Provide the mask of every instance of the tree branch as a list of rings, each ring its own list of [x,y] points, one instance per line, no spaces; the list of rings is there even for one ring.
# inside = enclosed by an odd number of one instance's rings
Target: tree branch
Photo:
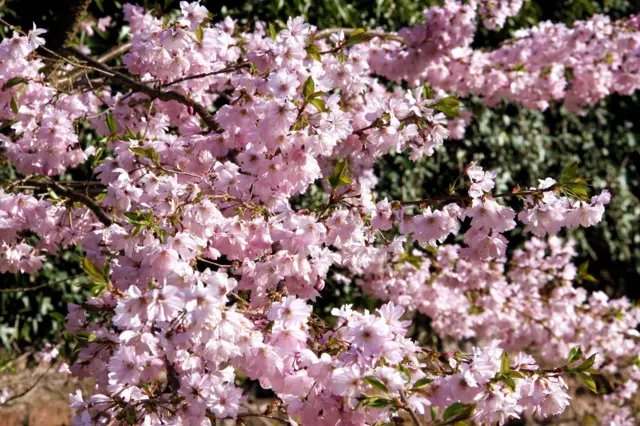
[[[348,36],[357,29],[351,28],[331,28],[329,29],[321,30],[310,36],[310,41],[312,42],[319,39],[325,38],[335,33],[343,32],[347,36]],[[397,41],[403,44],[407,44],[404,38],[396,34],[388,33],[383,31],[371,30],[367,30],[364,34],[379,38]]]
[[[227,67],[220,70],[206,73],[196,74],[188,76],[166,83],[161,87],[166,87],[186,81],[194,79],[203,78],[208,76],[226,73],[234,71],[243,68],[251,68],[251,62],[243,62],[238,64]]]
[[[114,223],[119,223],[119,221],[109,216],[95,200],[83,194],[75,192],[69,189],[64,187],[57,182],[41,182],[29,181],[27,185],[42,189],[51,189],[55,192],[68,198],[73,201],[79,202],[87,207],[96,217],[100,221],[107,227]]]
[[[131,42],[128,42],[113,48],[101,55],[96,58],[95,60],[100,63],[105,63],[112,59],[117,57],[127,52],[131,47]],[[70,72],[67,76],[56,82],[57,85],[64,84],[72,84],[86,72],[82,70],[75,70]]]
[[[49,184],[54,191],[66,196],[73,201],[79,202],[83,204],[106,226],[110,226],[114,221],[109,215],[107,215],[99,204],[91,198],[83,194],[74,192],[66,188],[65,188],[54,182],[54,183]]]
[[[36,286],[31,287],[11,288],[4,289],[0,289],[0,293],[4,293],[23,292],[35,291],[49,286],[53,286],[62,283],[66,281],[72,280],[78,277],[79,275],[71,276],[60,280],[49,282],[44,283]]]
[[[404,206],[418,206],[422,204],[428,204],[440,201],[471,201],[474,199],[467,195],[440,195],[420,200],[402,201],[398,202]],[[560,187],[557,183],[546,188],[516,191],[512,191],[495,194],[488,194],[495,198],[522,197],[531,195],[540,194],[547,192],[557,191]]]
[[[108,78],[121,84],[136,92],[142,93],[148,96],[152,99],[157,99],[166,102],[175,101],[193,109],[207,125],[211,131],[219,132],[220,128],[206,107],[194,101],[186,96],[174,91],[164,91],[158,90],[138,82],[124,74],[114,70],[93,58],[81,52],[75,48],[69,48],[65,50],[77,58],[86,62],[96,70],[107,76]]]
[[[410,415],[414,424],[417,426],[421,426],[422,425],[419,419],[411,407],[407,399],[404,391],[400,389],[400,398],[404,405],[404,407],[403,407]]]
[[[10,397],[2,404],[0,404],[0,406],[5,405],[9,404],[8,403],[24,396],[33,390],[42,379],[50,370],[52,366],[50,365],[45,372],[40,375],[32,385],[27,388],[27,389],[20,393]]]

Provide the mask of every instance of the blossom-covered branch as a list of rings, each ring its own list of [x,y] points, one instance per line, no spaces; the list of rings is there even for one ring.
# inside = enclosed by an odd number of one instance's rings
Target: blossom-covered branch
[[[558,176],[507,192],[494,192],[496,173],[471,162],[446,191],[425,200],[389,200],[376,190],[375,161],[391,152],[407,154],[411,160],[432,156],[463,123],[459,96],[472,92],[460,83],[494,87],[472,67],[458,70],[457,79],[445,82],[425,70],[437,56],[440,69],[454,66],[449,57],[479,56],[468,49],[477,13],[493,28],[515,13],[521,2],[449,2],[427,10],[427,23],[398,33],[406,45],[373,30],[319,30],[296,17],[282,28],[260,22],[249,32],[230,19],[211,24],[208,11],[198,3],[180,2],[181,12],[167,21],[131,4],[122,7],[131,30],[131,45],[122,58],[125,70],[115,69],[73,47],[52,72],[42,74],[43,58],[34,52],[45,43],[42,29],[17,34],[0,42],[0,117],[10,130],[0,137],[2,149],[20,177],[0,192],[0,272],[36,273],[45,258],[65,247],[82,246],[81,266],[93,284],[93,296],[82,304],[70,304],[65,337],[76,345],[72,374],[96,380],[90,395],[73,394],[74,425],[115,424],[214,424],[217,420],[267,415],[282,422],[325,425],[381,425],[408,414],[415,424],[443,425],[467,420],[480,424],[502,424],[525,415],[546,417],[562,413],[569,404],[568,382],[599,392],[596,380],[621,379],[597,415],[602,419],[621,418],[632,424],[630,396],[640,377],[638,362],[628,355],[637,352],[640,312],[626,299],[611,300],[573,285],[576,280],[589,279],[588,266],[574,266],[572,244],[556,237],[563,229],[596,226],[611,198],[607,190],[592,195],[573,162]],[[359,286],[386,303],[372,311],[348,305],[334,308],[326,319],[312,314],[314,301],[323,294],[326,283]],[[429,316],[438,335],[479,342],[463,351],[434,351],[409,337],[410,316],[416,312]],[[246,390],[238,382],[238,372],[274,393],[275,403],[265,413],[248,412]],[[60,176],[83,164],[92,172],[89,182],[67,182]],[[510,232],[520,225],[524,234],[533,234],[523,248],[508,250]],[[593,60],[593,52],[574,45],[576,75]],[[390,88],[375,75],[410,79],[408,87]],[[545,24],[512,42],[520,47],[546,28]],[[607,36],[603,42],[628,52],[633,46]],[[87,84],[65,86],[81,72]],[[572,37],[589,27],[585,22],[570,31]],[[488,96],[516,96],[501,90]],[[563,55],[546,59],[563,64]],[[295,207],[301,197],[309,208]],[[635,39],[625,31],[620,39]]]

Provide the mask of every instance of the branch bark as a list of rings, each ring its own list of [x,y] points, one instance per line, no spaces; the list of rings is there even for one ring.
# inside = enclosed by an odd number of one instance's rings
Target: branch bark
[[[83,61],[112,80],[136,92],[142,93],[148,96],[152,99],[157,99],[165,102],[174,101],[193,109],[207,125],[210,130],[215,132],[219,132],[220,128],[207,108],[184,95],[174,91],[165,91],[159,90],[138,82],[126,75],[112,69],[95,59],[81,52],[75,48],[67,48],[66,52]]]
[[[66,197],[73,201],[78,202],[86,206],[96,217],[100,221],[107,227],[114,223],[118,223],[118,220],[113,218],[107,214],[97,202],[91,198],[83,194],[75,192],[70,189],[63,187],[59,182],[36,182],[30,181],[28,185],[42,189],[50,189],[58,194]]]
[[[310,36],[310,41],[318,40],[329,36],[332,34],[342,32],[348,37],[348,36],[357,29],[349,28],[328,28],[330,29],[321,30]],[[375,30],[367,30],[365,34],[383,39],[385,39],[397,41],[403,44],[407,44],[404,38],[396,34]]]
[[[128,42],[121,45],[115,47],[101,55],[96,58],[95,60],[100,63],[105,63],[112,59],[117,57],[127,52],[131,48],[131,44],[132,43]],[[68,84],[73,85],[77,79],[83,76],[85,72],[84,70],[73,70],[65,77],[55,83],[59,85]]]
[[[407,399],[404,391],[400,389],[400,398],[404,406],[403,408],[409,413],[412,419],[413,423],[417,426],[421,426],[422,424],[414,411],[409,404],[408,399]]]

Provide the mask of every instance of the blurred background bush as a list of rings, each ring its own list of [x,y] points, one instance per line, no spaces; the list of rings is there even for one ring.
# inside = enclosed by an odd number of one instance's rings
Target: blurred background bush
[[[473,113],[473,119],[462,141],[450,141],[434,156],[414,164],[402,155],[388,156],[376,166],[381,179],[377,192],[390,198],[413,199],[443,192],[468,162],[476,160],[485,168],[498,170],[500,190],[505,190],[518,183],[523,186],[536,185],[539,177],[558,176],[563,166],[575,159],[581,159],[581,174],[592,179],[591,184],[596,188],[609,188],[614,197],[607,211],[606,222],[597,227],[571,233],[579,242],[581,257],[577,262],[590,261],[589,271],[599,281],[585,284],[591,289],[601,289],[614,296],[626,295],[633,299],[639,299],[640,287],[636,285],[640,270],[640,152],[637,142],[639,98],[635,95],[628,97],[611,96],[581,116],[571,115],[558,103],[544,112],[534,112],[507,102],[495,109],[487,109],[475,98],[463,99],[465,107]],[[38,276],[0,275],[0,332],[0,344],[9,349],[18,350],[56,340],[64,325],[67,303],[83,300],[90,292],[78,262],[81,252],[65,251],[61,257],[52,258]],[[421,22],[423,9],[441,2],[434,1],[346,0],[251,0],[247,1],[201,1],[221,19],[230,16],[249,28],[257,19],[283,25],[288,16],[303,16],[318,27],[381,27],[390,31]],[[479,27],[475,47],[495,47],[502,41],[511,37],[514,29],[533,26],[544,19],[569,24],[597,13],[604,13],[617,18],[640,12],[640,3],[623,0],[568,0],[564,1],[527,1],[519,15],[509,21],[500,32],[491,32]],[[35,21],[39,27],[47,28],[55,24],[67,0],[55,1],[5,1],[0,10],[3,19],[27,28]],[[94,0],[89,7],[89,20],[112,15],[115,24],[108,30],[90,37],[80,32],[77,39],[98,53],[124,39],[121,3],[117,1]],[[353,287],[330,284],[324,292],[320,309],[347,302],[372,306],[375,302]],[[178,8],[178,1],[132,1],[160,12]],[[11,179],[14,171],[0,158],[0,182]],[[85,177],[86,169],[70,171],[75,179]],[[38,287],[31,291],[5,291],[24,287]]]

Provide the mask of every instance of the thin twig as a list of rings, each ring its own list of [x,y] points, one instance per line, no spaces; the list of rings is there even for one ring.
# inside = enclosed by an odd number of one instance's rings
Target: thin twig
[[[310,36],[310,41],[312,41],[328,37],[332,34],[342,32],[347,36],[348,36],[357,29],[349,28],[332,28],[328,29],[322,30]],[[367,30],[364,34],[379,38],[397,41],[403,44],[407,44],[404,38],[396,34],[375,30]]]
[[[472,197],[465,195],[457,195],[452,194],[448,195],[440,195],[420,200],[402,201],[399,203],[404,206],[411,206],[425,204],[440,201],[473,201]],[[559,186],[555,184],[547,188],[517,191],[510,191],[491,195],[491,197],[496,198],[519,197],[540,194],[547,192],[558,191]]]
[[[277,417],[264,414],[252,413],[243,413],[237,415],[238,418],[247,417],[258,417],[271,419],[273,420],[277,420],[284,423],[284,424],[289,425],[289,421],[285,419]]]
[[[194,112],[198,114],[211,130],[218,132],[220,128],[207,108],[184,95],[173,91],[164,91],[158,90],[138,82],[124,74],[114,70],[75,48],[65,49],[77,58],[86,62],[96,70],[107,76],[111,79],[123,85],[136,92],[142,93],[148,96],[152,99],[157,99],[165,102],[174,101],[193,109]]]
[[[83,194],[75,192],[62,186],[57,182],[29,182],[29,185],[41,189],[50,189],[59,194],[68,197],[70,200],[79,202],[85,205],[95,215],[98,220],[108,227],[115,222],[117,223],[117,220],[109,216],[95,200]]]
[[[30,391],[34,389],[41,380],[50,370],[52,366],[53,365],[49,365],[49,366],[45,372],[37,378],[35,382],[24,391],[9,398],[5,400],[4,404],[0,404],[0,406],[5,405],[12,401],[22,397],[29,393]]]
[[[214,75],[227,73],[235,71],[239,69],[246,68],[251,68],[251,62],[244,62],[238,64],[227,67],[220,70],[211,72],[196,74],[177,79],[173,81],[166,83],[161,87],[166,87],[186,81],[196,79],[202,78]]]
[[[96,61],[100,63],[105,63],[112,59],[121,55],[127,52],[131,47],[131,43],[130,42],[117,46],[101,55],[96,58]],[[77,79],[83,75],[84,71],[80,70],[76,70],[71,72],[68,76],[57,82],[57,84],[62,84],[73,83]]]
[[[414,424],[417,426],[421,426],[421,423],[419,419],[410,405],[403,390],[400,390],[400,398],[404,405],[404,409],[409,413],[412,419]]]
[[[4,289],[0,289],[0,293],[4,293],[21,292],[35,291],[48,286],[53,286],[62,283],[66,281],[73,280],[81,275],[76,275],[69,277],[63,279],[51,282],[47,282],[36,286],[30,287],[12,288]]]

